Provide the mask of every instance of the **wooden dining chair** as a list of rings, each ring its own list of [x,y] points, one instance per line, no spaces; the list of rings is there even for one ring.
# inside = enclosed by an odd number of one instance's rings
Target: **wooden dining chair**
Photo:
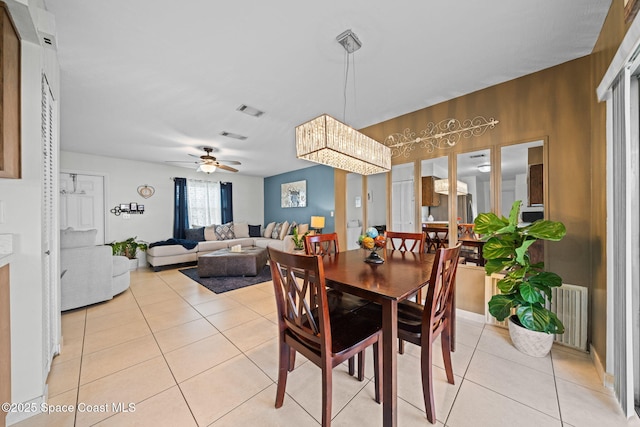
[[[295,255],[268,248],[272,276],[275,292],[278,318],[279,340],[279,371],[275,407],[280,408],[283,404],[290,363],[291,350],[299,352],[322,369],[322,426],[330,426],[332,410],[332,369],[372,345],[374,352],[375,388],[375,401],[381,403],[382,354],[381,339],[381,319],[350,312],[339,316],[332,316],[329,309],[323,264],[321,256],[307,255]],[[312,292],[316,297],[310,298]]]
[[[339,245],[337,233],[326,233],[328,234],[306,235],[304,241],[305,251],[307,255],[317,255],[324,256],[339,253]],[[370,302],[350,294],[333,289],[328,289],[327,293],[330,309],[332,313],[345,313],[358,310]],[[363,381],[364,377],[364,367],[365,359],[364,354],[358,354],[358,380]],[[349,375],[354,375],[355,371],[355,361],[351,357],[348,362]]]
[[[455,247],[439,249],[436,253],[428,286],[424,305],[405,300],[398,304],[398,337],[421,347],[421,367],[423,394],[427,419],[432,423],[436,421],[433,391],[433,381],[432,364],[433,360],[432,343],[437,337],[441,335],[441,346],[447,379],[450,384],[454,384],[451,355],[452,310],[456,276],[461,244],[459,243]]]
[[[387,248],[407,252],[416,252],[420,253],[424,252],[426,236],[425,232],[417,233],[403,232],[385,231],[385,237],[387,244]],[[422,302],[422,289],[419,289],[416,295],[416,302]]]
[[[323,256],[329,254],[334,254],[339,252],[338,233],[327,233],[325,234],[307,235],[304,239],[305,252],[308,254],[319,255]]]

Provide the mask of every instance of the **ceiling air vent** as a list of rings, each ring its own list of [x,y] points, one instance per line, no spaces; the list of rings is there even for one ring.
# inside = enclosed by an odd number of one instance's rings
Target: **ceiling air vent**
[[[226,137],[237,139],[240,140],[246,140],[247,138],[248,137],[238,134],[224,131],[219,134]]]
[[[254,117],[258,117],[263,116],[264,112],[252,107],[242,104],[236,110],[252,116]]]

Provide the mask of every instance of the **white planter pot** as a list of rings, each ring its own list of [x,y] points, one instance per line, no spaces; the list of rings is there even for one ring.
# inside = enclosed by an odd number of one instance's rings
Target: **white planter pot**
[[[554,334],[548,334],[543,332],[531,331],[515,323],[512,318],[515,316],[510,316],[508,324],[511,339],[515,347],[520,351],[528,355],[535,357],[545,357],[551,349],[554,339]]]
[[[136,258],[132,259],[129,259],[130,267],[129,267],[131,271],[136,270],[138,267],[138,259]]]

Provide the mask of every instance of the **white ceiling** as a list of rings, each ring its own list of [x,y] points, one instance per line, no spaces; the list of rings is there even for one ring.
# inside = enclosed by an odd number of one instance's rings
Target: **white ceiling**
[[[363,0],[310,2],[297,0],[256,1],[166,0],[45,0],[49,10],[55,15],[61,75],[61,146],[63,150],[154,162],[191,160],[188,154],[203,154],[198,148],[206,144],[217,148],[216,158],[241,161],[240,174],[268,176],[314,165],[295,158],[294,127],[325,112],[358,129],[589,54],[592,50],[610,5],[611,0],[459,0],[454,2],[445,0]],[[348,82],[348,110],[343,118],[345,53],[334,37],[351,28],[364,45],[355,55],[355,95],[352,82]],[[243,103],[266,112],[261,118],[253,118],[235,110]],[[248,136],[244,142],[219,135],[223,130]]]

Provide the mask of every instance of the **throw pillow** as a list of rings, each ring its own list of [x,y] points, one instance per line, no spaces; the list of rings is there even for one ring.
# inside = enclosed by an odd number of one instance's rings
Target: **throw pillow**
[[[279,241],[280,240],[283,240],[284,238],[288,233],[289,229],[289,225],[288,221],[284,221],[286,222],[282,223],[282,227],[278,236]]]
[[[271,235],[275,226],[275,222],[271,222],[265,227],[264,236],[264,237],[269,238],[271,238]]]
[[[234,230],[234,226],[233,221],[222,225],[217,225],[215,229],[215,233],[218,240],[226,240],[235,238]]]
[[[95,242],[97,234],[97,229],[83,230],[75,230],[71,227],[68,228],[60,231],[60,248],[63,249],[84,247],[97,245]]]
[[[249,237],[262,237],[261,230],[261,225],[249,225]]]
[[[289,228],[287,234],[288,235],[292,235],[293,233],[293,229],[297,227],[298,225],[294,220],[289,226]]]
[[[270,237],[273,239],[279,239],[280,237],[279,238],[282,228],[282,223],[276,223],[274,227]]]
[[[204,241],[205,239],[205,227],[196,227],[198,228],[193,228],[185,230],[185,239],[187,240],[198,241]]]
[[[246,238],[250,237],[249,232],[249,227],[248,223],[244,222],[238,222],[233,224],[233,229],[235,236],[235,238]]]
[[[217,226],[212,224],[213,225],[206,226],[204,230],[204,237],[206,241],[213,241],[217,240],[217,236],[216,235],[215,230]]]
[[[298,227],[298,233],[299,235],[303,235],[309,231],[309,224],[299,224]]]

